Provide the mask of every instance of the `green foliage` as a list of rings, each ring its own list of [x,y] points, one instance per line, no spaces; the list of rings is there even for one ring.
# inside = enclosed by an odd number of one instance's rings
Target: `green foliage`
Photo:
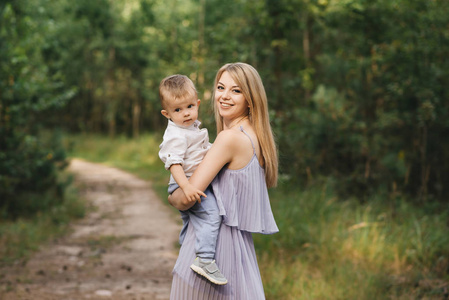
[[[329,66],[318,73],[324,85],[337,89],[344,102],[345,108],[349,110],[350,119],[338,119],[339,130],[326,135],[341,147],[326,153],[324,162],[333,168],[326,171],[351,178],[345,188],[358,186],[362,191],[380,187],[394,192],[401,190],[424,199],[428,196],[441,198],[443,190],[440,184],[448,180],[442,169],[441,161],[448,160],[443,150],[448,147],[436,136],[447,134],[448,105],[441,99],[446,99],[447,67],[441,50],[449,44],[449,40],[439,31],[433,29],[446,26],[447,22],[442,13],[448,6],[438,2],[404,1],[393,2],[377,0],[377,2],[346,5],[329,6],[329,13],[325,19],[334,30],[322,31],[326,41],[326,52],[318,54],[317,61]],[[333,162],[341,161],[341,154],[348,168],[331,166]]]
[[[389,197],[408,195],[420,202],[443,200],[448,191],[449,145],[443,137],[449,134],[448,79],[448,63],[446,57],[449,40],[447,31],[449,7],[447,1],[408,0],[344,1],[333,0],[231,1],[226,2],[215,0],[185,1],[169,0],[95,1],[39,0],[32,3],[11,0],[2,10],[2,36],[12,43],[2,43],[2,102],[11,97],[13,81],[16,95],[29,100],[17,102],[6,113],[6,106],[2,105],[2,122],[13,119],[14,111],[20,111],[21,124],[30,124],[36,120],[46,126],[62,126],[71,131],[105,133],[112,137],[119,133],[137,138],[143,131],[161,131],[166,121],[159,113],[158,84],[162,78],[172,73],[183,73],[193,78],[203,102],[201,116],[204,125],[213,133],[214,121],[207,105],[211,96],[211,86],[216,70],[226,62],[245,61],[255,66],[261,74],[269,97],[272,121],[279,146],[282,175],[304,185],[311,184],[323,175],[335,179],[335,188],[340,195],[358,195],[362,200],[377,192]],[[46,111],[45,118],[41,113],[24,117],[28,110]]]
[[[168,74],[177,73],[188,74],[196,84],[200,97],[206,105],[211,95],[211,85],[217,68],[229,61],[247,61],[260,71],[268,93],[273,124],[280,150],[281,172],[300,183],[311,183],[322,175],[334,177],[340,195],[359,195],[363,199],[378,191],[388,195],[408,194],[423,202],[429,199],[443,199],[447,191],[449,145],[439,137],[448,135],[449,108],[447,103],[448,67],[445,53],[449,43],[447,31],[449,6],[445,1],[385,1],[290,0],[276,1],[163,1],[79,1],[75,3],[60,0],[54,3],[42,2],[48,8],[43,16],[58,19],[58,25],[49,30],[51,45],[46,48],[45,60],[54,74],[60,74],[67,86],[79,86],[79,94],[52,119],[75,131],[107,132],[111,137],[120,132],[137,137],[141,130],[161,130],[166,120],[161,117],[157,91],[159,81]],[[213,132],[214,122],[209,109],[202,104],[202,122]]]
[[[2,42],[0,48],[0,159],[0,205],[2,218],[9,217],[15,218],[20,215],[32,214],[42,209],[47,209],[62,201],[63,187],[57,180],[57,170],[64,166],[65,155],[57,136],[43,140],[39,134],[40,125],[39,114],[44,112],[51,108],[63,106],[73,94],[75,90],[65,89],[58,77],[49,74],[48,69],[41,57],[41,48],[45,42],[45,36],[38,34],[34,34],[35,28],[41,24],[33,19],[34,13],[32,5],[27,6],[23,1],[7,1],[0,9],[0,38]]]
[[[268,51],[258,53],[256,60],[266,82],[272,103],[274,128],[277,132],[281,156],[281,170],[293,178],[310,183],[321,174],[337,178],[336,187],[342,195],[358,195],[365,197],[374,193],[396,194],[405,193],[423,201],[437,198],[443,201],[447,184],[448,144],[440,138],[448,134],[449,107],[447,102],[448,68],[445,51],[449,45],[447,30],[448,20],[444,17],[449,11],[449,5],[443,1],[281,1],[272,6],[269,2],[263,7],[265,19],[254,16],[254,34],[262,34],[271,31],[270,39],[260,41]]]

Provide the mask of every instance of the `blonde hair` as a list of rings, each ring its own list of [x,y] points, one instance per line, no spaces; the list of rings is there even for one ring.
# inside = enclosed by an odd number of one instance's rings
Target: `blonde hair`
[[[167,77],[162,80],[159,86],[159,95],[161,103],[161,106],[165,109],[167,105],[167,102],[171,100],[184,99],[187,97],[193,97],[191,96],[197,97],[197,91],[193,82],[185,75],[176,74]]]
[[[277,186],[278,166],[278,156],[273,134],[269,120],[268,105],[267,98],[263,84],[259,74],[256,69],[248,64],[239,62],[227,64],[220,68],[217,73],[214,84],[214,99],[217,85],[219,80],[224,72],[228,72],[232,78],[240,88],[242,93],[247,101],[249,108],[249,119],[251,124],[255,131],[260,147],[262,159],[263,159],[267,186],[272,187]],[[217,134],[223,130],[223,119],[220,115],[215,101],[212,101],[214,110],[217,128]]]

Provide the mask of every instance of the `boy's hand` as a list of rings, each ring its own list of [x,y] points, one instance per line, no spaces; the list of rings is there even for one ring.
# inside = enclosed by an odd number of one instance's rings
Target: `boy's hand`
[[[201,203],[201,196],[206,197],[207,197],[206,194],[202,191],[196,188],[193,185],[189,184],[184,185],[186,186],[181,187],[188,201],[192,202],[199,201],[197,202]]]

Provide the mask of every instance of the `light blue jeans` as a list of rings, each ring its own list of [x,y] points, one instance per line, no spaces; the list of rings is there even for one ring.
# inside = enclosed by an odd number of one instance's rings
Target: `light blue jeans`
[[[180,211],[183,224],[179,239],[180,244],[182,244],[186,234],[189,223],[193,224],[194,231],[196,236],[195,247],[196,255],[201,258],[213,259],[215,256],[215,252],[218,233],[222,221],[222,217],[219,215],[219,211],[216,200],[211,187],[209,186],[205,192],[208,198],[201,197],[201,203],[196,202],[190,209],[184,211]],[[170,184],[168,190],[169,194],[173,193],[179,186],[176,184]]]

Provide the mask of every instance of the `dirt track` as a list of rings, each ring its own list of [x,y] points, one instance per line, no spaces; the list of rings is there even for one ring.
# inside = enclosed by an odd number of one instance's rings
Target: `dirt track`
[[[69,170],[74,173],[83,195],[95,208],[84,219],[76,222],[68,235],[44,246],[24,266],[15,266],[1,272],[7,274],[0,289],[0,299],[27,299],[31,300],[54,299],[130,299],[141,300],[168,299],[171,281],[171,272],[177,255],[176,242],[180,228],[173,213],[158,198],[151,188],[150,183],[117,169],[76,159],[71,162]]]

